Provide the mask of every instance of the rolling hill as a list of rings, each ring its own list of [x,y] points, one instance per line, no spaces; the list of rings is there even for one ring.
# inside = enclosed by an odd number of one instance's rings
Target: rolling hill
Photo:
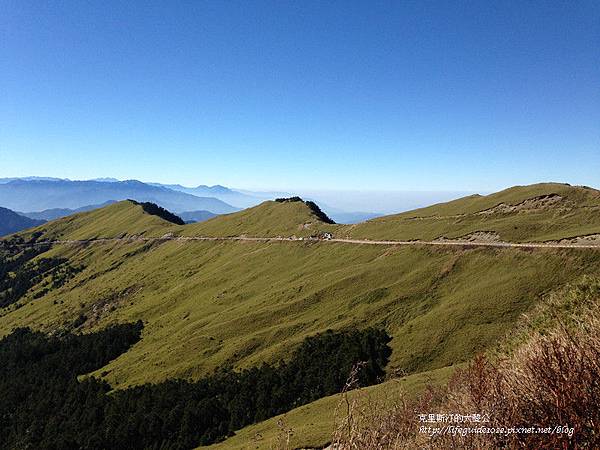
[[[267,202],[250,209],[187,225],[175,225],[145,211],[139,204],[127,201],[53,221],[2,242],[7,249],[23,242],[82,240],[74,243],[55,243],[31,260],[54,259],[74,269],[56,284],[54,271],[30,286],[17,301],[0,310],[0,336],[21,325],[48,332],[67,328],[90,333],[116,323],[144,321],[143,337],[131,349],[92,373],[118,389],[175,378],[198,379],[221,367],[247,368],[289,357],[304,339],[329,329],[343,330],[373,326],[385,329],[392,337],[388,375],[405,374],[408,385],[417,386],[432,373],[443,378],[456,366],[470,360],[477,353],[493,347],[514,330],[523,314],[532,310],[548,294],[587,275],[600,275],[600,249],[490,248],[468,245],[447,247],[386,245],[380,246],[313,240],[245,241],[176,239],[205,236],[308,237],[325,232],[362,239],[425,240],[462,238],[480,231],[475,239],[498,239],[517,242],[570,239],[600,233],[600,192],[591,189],[554,184],[518,187],[483,197],[477,196],[353,225],[325,224],[305,202]],[[333,400],[324,399],[288,413],[301,433],[294,436],[295,445],[323,445],[330,439]],[[220,444],[226,448],[269,448],[266,442],[254,442],[252,430],[273,433],[276,425],[275,418]],[[121,236],[130,240],[101,241]],[[369,389],[389,389],[384,384]]]
[[[167,232],[176,225],[157,216],[147,213],[141,204],[132,200],[127,200],[113,204],[87,212],[79,213],[60,218],[29,232],[29,234],[36,233],[41,235],[44,239],[53,240],[59,239],[70,240],[87,239],[91,240],[108,237],[160,236]]]
[[[399,214],[374,219],[348,228],[343,231],[345,235],[358,238],[410,240],[420,239],[424,240],[465,238],[474,233],[487,233],[486,238],[512,242],[547,241],[600,233],[600,191],[586,187],[574,187],[566,184],[544,183],[527,186],[519,186],[486,196],[474,195],[453,201]]]
[[[294,235],[301,236],[308,236],[312,234],[317,234],[321,231],[330,229],[331,225],[320,220],[310,208],[303,201],[297,201],[281,203],[274,201],[266,201],[257,206],[232,214],[222,215],[201,223],[191,225],[181,230],[181,234],[187,236],[290,236]]]

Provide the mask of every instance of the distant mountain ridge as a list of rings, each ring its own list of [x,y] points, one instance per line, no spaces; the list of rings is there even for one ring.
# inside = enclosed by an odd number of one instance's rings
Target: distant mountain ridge
[[[112,177],[103,177],[86,180],[72,180],[65,178],[31,176],[23,177],[0,178],[0,187],[15,181],[68,183],[102,183],[99,188],[105,190],[112,189],[107,185],[136,182],[152,187],[165,189],[198,197],[214,198],[225,203],[234,209],[219,206],[186,207],[174,205],[170,202],[162,204],[154,198],[146,197],[137,200],[154,202],[178,213],[192,213],[198,211],[206,211],[213,215],[228,213],[256,206],[265,201],[283,197],[290,197],[297,195],[289,192],[276,192],[254,191],[232,188],[217,184],[211,186],[202,184],[195,187],[189,187],[179,184],[166,184],[154,182],[142,182],[135,180],[121,181]],[[75,207],[62,204],[54,204],[50,206],[41,208],[26,204],[24,206],[4,205],[19,211],[24,211],[23,215],[37,219],[52,220],[78,212],[91,210],[108,201],[117,201],[131,198],[131,195],[122,195],[114,198],[104,198],[100,201],[83,203]],[[353,224],[377,217],[383,214],[360,210],[342,209],[329,205],[318,199],[309,196],[306,200],[312,200],[319,204],[322,210],[337,223]],[[192,222],[205,220],[209,217],[205,214],[200,214],[197,221],[191,218],[185,220]],[[2,197],[0,192],[0,201]]]
[[[0,184],[5,184],[14,181],[22,180],[25,181],[72,181],[68,179],[67,179],[51,177],[46,177],[32,176],[30,177],[16,177],[0,178]]]
[[[199,196],[215,197],[227,203],[239,208],[246,208],[258,205],[267,198],[257,196],[249,193],[245,193],[220,185],[206,186],[208,185],[200,185],[196,187],[188,187],[178,184],[148,183],[151,185],[159,187],[163,187],[177,191]]]
[[[9,209],[0,207],[0,236],[11,234],[22,230],[43,224],[46,221],[32,219],[21,215]]]
[[[104,207],[117,202],[114,200],[109,200],[103,203],[95,205],[87,205],[76,209],[62,208],[57,208],[47,209],[42,211],[32,212],[17,212],[21,215],[33,219],[47,221],[54,220],[63,217],[82,212],[85,212]]]
[[[116,201],[128,199],[133,199],[140,202],[152,202],[162,207],[175,212],[199,210],[206,210],[216,214],[233,213],[239,209],[215,197],[202,197],[164,187],[151,185],[135,180],[108,182],[109,181],[79,181],[35,179],[17,179],[0,184],[0,205],[13,210],[24,211],[40,211],[57,208],[66,209],[76,209],[90,205],[100,204],[109,201]]]

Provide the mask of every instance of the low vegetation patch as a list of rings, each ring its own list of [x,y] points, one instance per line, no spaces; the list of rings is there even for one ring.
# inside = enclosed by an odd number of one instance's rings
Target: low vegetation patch
[[[9,240],[0,241],[0,309],[16,303],[22,298],[35,286],[40,285],[40,289],[33,297],[38,298],[50,291],[63,285],[77,273],[81,270],[81,267],[74,267],[70,265],[68,260],[64,258],[36,258],[50,249],[50,245],[36,245],[35,240],[40,236],[35,236],[27,242],[20,237],[16,237]]]
[[[31,245],[35,243],[31,241],[26,242],[21,238],[17,237],[7,241],[1,241],[0,254],[0,308],[4,308],[16,303],[22,298],[34,287],[40,285],[40,290],[34,294],[34,298],[42,297],[46,293],[63,285],[83,268],[71,266],[66,258],[54,258],[37,257],[49,250],[50,245]]]
[[[9,448],[65,449],[76,448],[186,449],[222,440],[239,428],[287,411],[295,407],[340,391],[344,386],[348,371],[359,362],[363,368],[357,378],[357,386],[370,385],[381,381],[391,351],[388,345],[390,338],[384,331],[373,329],[335,333],[331,331],[306,339],[287,361],[274,366],[268,364],[240,371],[223,370],[197,381],[171,380],[158,384],[149,384],[110,393],[111,387],[105,382],[90,377],[78,382],[77,376],[100,368],[119,355],[140,339],[142,323],[113,326],[103,331],[85,335],[67,334],[48,336],[22,327],[0,341],[0,394],[3,400],[0,406],[0,441]]]

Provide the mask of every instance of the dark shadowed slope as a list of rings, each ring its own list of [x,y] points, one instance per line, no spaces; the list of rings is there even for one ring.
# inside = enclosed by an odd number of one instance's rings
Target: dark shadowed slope
[[[9,209],[0,207],[0,236],[6,235],[29,228],[37,226],[44,223],[46,221],[32,219],[19,214]]]

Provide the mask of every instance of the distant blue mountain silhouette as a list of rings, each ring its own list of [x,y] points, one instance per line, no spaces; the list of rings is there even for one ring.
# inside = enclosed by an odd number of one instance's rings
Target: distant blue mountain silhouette
[[[32,219],[49,221],[70,215],[82,212],[86,212],[116,203],[115,199],[100,204],[94,205],[87,205],[76,209],[62,208],[54,208],[36,212],[17,212],[21,215]]]
[[[64,209],[76,209],[90,205],[96,205],[109,201],[131,199],[141,202],[152,202],[169,210],[175,212],[205,210],[217,214],[234,212],[238,209],[223,201],[213,197],[202,197],[183,192],[173,190],[163,186],[156,186],[133,180],[112,182],[100,181],[84,181],[29,179],[18,179],[0,184],[0,206],[19,211],[40,211],[57,208]]]
[[[32,219],[21,215],[9,209],[0,207],[0,236],[11,234],[24,229],[34,227],[45,223],[45,221]]]

